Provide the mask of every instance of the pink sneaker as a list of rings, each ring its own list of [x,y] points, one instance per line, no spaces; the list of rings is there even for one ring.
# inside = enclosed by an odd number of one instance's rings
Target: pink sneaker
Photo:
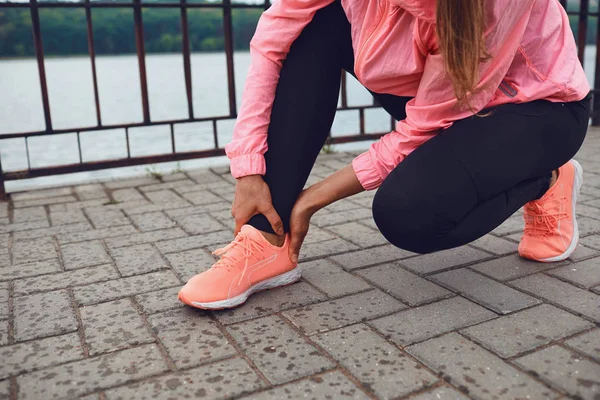
[[[191,278],[180,291],[178,297],[180,301],[193,307],[204,309],[217,309],[232,308],[244,303],[251,294],[260,291],[288,285],[297,281],[301,278],[300,268],[289,259],[289,235],[287,235],[283,247],[277,247],[270,244],[257,229],[249,225],[245,225],[232,243],[212,253],[222,258],[208,270]]]
[[[573,160],[559,168],[558,178],[555,184],[541,199],[529,202],[524,208],[525,230],[518,249],[522,257],[542,262],[555,262],[565,260],[575,251],[579,239],[579,235],[575,212],[576,202],[583,180],[583,169],[577,161]]]

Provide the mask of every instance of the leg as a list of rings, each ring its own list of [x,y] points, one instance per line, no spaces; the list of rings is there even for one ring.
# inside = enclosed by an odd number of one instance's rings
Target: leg
[[[265,156],[267,169],[264,178],[270,188],[274,207],[282,219],[285,232],[289,231],[289,217],[294,204],[305,184],[316,159],[330,131],[336,111],[340,84],[340,74],[343,67],[348,68],[353,66],[353,56],[349,24],[339,1],[317,12],[315,16],[292,46],[282,69],[273,106],[268,134],[268,150]],[[264,216],[258,215],[251,219],[250,224],[261,231],[272,233],[272,228]]]
[[[567,162],[579,149],[585,136],[589,114],[589,104],[585,101],[565,104],[538,101],[530,103],[499,106],[487,117],[473,117],[460,121],[413,152],[389,175],[375,197],[373,208],[375,221],[386,238],[396,246],[420,253],[426,253],[459,246],[470,242],[491,231],[527,202],[541,197],[548,188],[551,172]]]

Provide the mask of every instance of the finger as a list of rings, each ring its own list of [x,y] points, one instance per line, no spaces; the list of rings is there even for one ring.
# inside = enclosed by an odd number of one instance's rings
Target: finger
[[[298,233],[292,232],[290,246],[290,258],[292,262],[297,263],[298,262],[300,249],[306,235],[306,232]]]
[[[283,224],[278,214],[273,205],[269,203],[269,205],[263,208],[261,212],[267,219],[271,225],[275,233],[279,235],[283,235],[284,233]]]
[[[237,235],[240,231],[243,225],[244,225],[257,213],[248,210],[240,211],[241,210],[236,210],[234,219],[235,221],[235,226],[234,235],[237,236]]]

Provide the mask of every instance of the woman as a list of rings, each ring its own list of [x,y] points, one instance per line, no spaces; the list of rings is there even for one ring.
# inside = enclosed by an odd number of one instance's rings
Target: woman
[[[524,205],[525,231],[518,250],[522,257],[545,262],[567,259],[579,242],[574,210],[583,170],[573,158],[584,140],[589,120],[589,86],[576,55],[576,47],[566,14],[557,0],[341,0],[278,0],[261,18],[251,45],[252,62],[233,139],[226,149],[237,184],[232,213],[236,220],[235,241],[215,253],[223,256],[212,268],[192,278],[178,294],[182,302],[203,309],[229,308],[243,303],[252,292],[293,283],[299,279],[298,255],[312,215],[322,207],[362,191],[378,189],[372,206],[375,223],[389,242],[408,251],[427,253],[464,245],[491,231]],[[326,139],[334,117],[339,91],[339,75],[342,68],[354,75],[399,123],[396,128],[346,167],[302,192],[317,156]]]

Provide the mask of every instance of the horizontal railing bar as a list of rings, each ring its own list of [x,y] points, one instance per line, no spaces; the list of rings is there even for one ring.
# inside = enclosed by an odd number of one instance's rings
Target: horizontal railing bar
[[[29,3],[6,3],[0,2],[0,8],[29,8],[33,7],[42,8],[132,8],[134,3],[122,3],[100,2],[96,2],[88,4],[84,3],[39,3],[35,6],[33,6]],[[226,7],[235,8],[264,9],[264,4],[232,4],[229,6],[224,6],[223,4],[207,3],[187,3],[183,4],[179,3],[142,3],[142,8],[193,8],[222,9]]]

